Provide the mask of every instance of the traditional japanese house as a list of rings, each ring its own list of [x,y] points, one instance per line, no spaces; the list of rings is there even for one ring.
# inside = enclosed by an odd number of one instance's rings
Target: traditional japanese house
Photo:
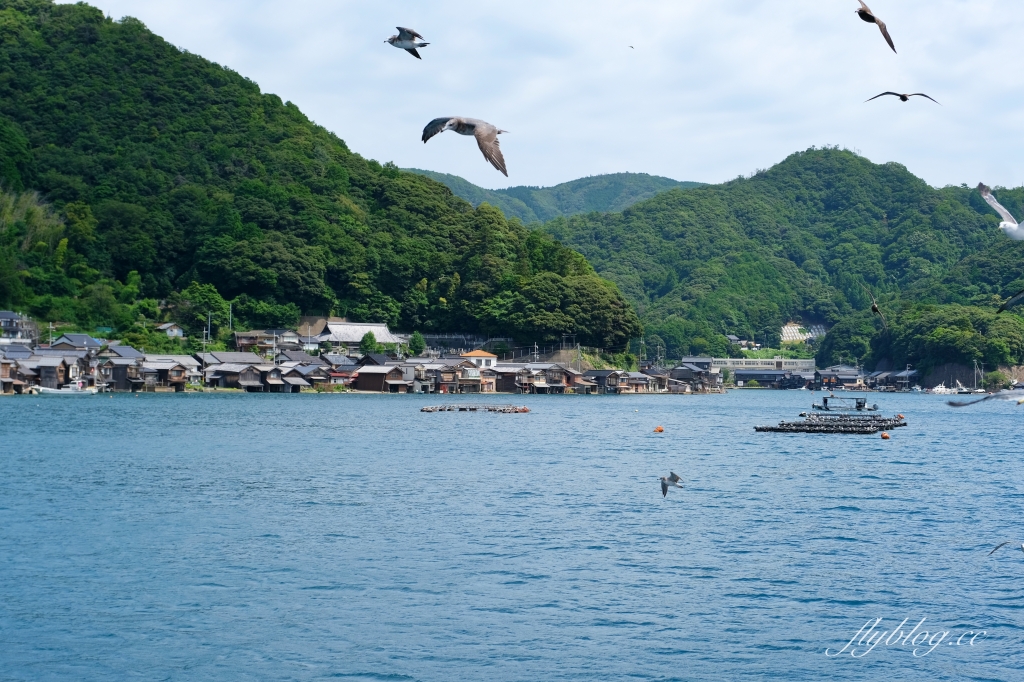
[[[584,372],[575,370],[571,368],[565,368],[568,383],[567,392],[583,395],[590,395],[596,393],[598,387],[596,383],[586,378]]]
[[[189,369],[181,363],[170,360],[152,360],[147,357],[142,361],[143,377],[147,384],[156,388],[170,389],[179,392],[184,391],[189,378]]]
[[[584,375],[586,379],[596,384],[600,393],[613,394],[617,394],[624,391],[628,386],[628,379],[625,372],[620,370],[588,370]]]
[[[68,381],[66,363],[62,357],[41,357],[35,356],[30,360],[35,363],[34,369],[38,375],[39,381],[39,386],[46,388],[59,389]]]
[[[100,361],[99,370],[99,383],[105,384],[107,389],[113,391],[138,391],[143,383],[141,368],[141,359],[133,358],[110,357]]]
[[[494,371],[496,379],[496,392],[501,393],[522,393],[531,392],[528,387],[532,385],[533,379],[533,374],[527,369],[525,364],[509,364],[503,363],[495,366]]]
[[[223,363],[207,367],[207,385],[219,388],[231,388],[240,389],[250,392],[262,392],[264,387],[259,370],[255,368],[263,363],[250,364],[242,363]]]
[[[284,381],[282,369],[276,365],[270,364],[259,365],[254,367],[260,374],[261,381],[264,386],[264,392],[275,393],[287,393],[292,392],[290,385]]]
[[[651,382],[649,376],[641,372],[625,372],[626,384],[626,388],[624,392],[633,393],[646,393],[650,392],[650,386]]]
[[[362,391],[388,393],[386,392],[401,393],[408,392],[413,382],[406,381],[402,367],[396,365],[391,366],[368,365],[359,368],[356,373],[354,385],[357,390]]]
[[[642,372],[649,377],[649,392],[664,393],[670,392],[671,375],[669,371],[664,368],[651,366]]]
[[[49,347],[50,350],[83,350],[88,352],[91,356],[95,356],[100,350],[102,345],[98,340],[86,334],[64,334],[53,342]]]
[[[14,370],[16,361],[5,357],[0,357],[0,393],[7,394],[15,393],[15,382],[18,381],[14,376]]]
[[[147,362],[169,363],[174,363],[180,365],[186,369],[186,384],[197,384],[201,383],[203,375],[200,362],[195,357],[184,355],[168,355],[148,354],[144,357]]]

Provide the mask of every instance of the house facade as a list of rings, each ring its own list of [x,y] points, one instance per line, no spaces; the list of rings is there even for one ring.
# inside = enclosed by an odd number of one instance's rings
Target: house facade
[[[32,320],[18,313],[11,311],[0,311],[0,345],[25,343],[31,346],[36,342],[38,335],[37,327]]]

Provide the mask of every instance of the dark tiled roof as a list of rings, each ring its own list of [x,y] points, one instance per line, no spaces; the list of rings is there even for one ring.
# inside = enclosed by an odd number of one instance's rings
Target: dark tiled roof
[[[119,357],[124,358],[139,358],[144,357],[144,354],[131,346],[121,345],[108,346],[108,350]]]
[[[316,365],[323,365],[327,363],[318,356],[313,356],[301,350],[285,350],[279,352],[279,357],[281,356],[285,357],[289,361],[300,362],[300,363]]]
[[[33,356],[33,351],[29,348],[25,346],[11,344],[13,345],[8,345],[0,346],[0,353],[8,358],[12,359],[27,358]]]
[[[55,340],[54,344],[65,342],[78,348],[99,348],[101,344],[94,338],[86,334],[64,334],[59,339]]]

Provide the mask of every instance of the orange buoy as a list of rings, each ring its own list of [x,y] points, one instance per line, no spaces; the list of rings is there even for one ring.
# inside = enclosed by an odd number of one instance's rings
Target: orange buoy
[[[654,430],[655,433],[662,433],[664,432],[664,428],[661,426],[657,426]]]
[[[881,434],[881,438],[884,440],[888,440],[890,439],[890,435],[886,432],[884,432]]]
[[[905,415],[899,414],[898,413],[897,418],[901,420],[906,418],[903,416]]]

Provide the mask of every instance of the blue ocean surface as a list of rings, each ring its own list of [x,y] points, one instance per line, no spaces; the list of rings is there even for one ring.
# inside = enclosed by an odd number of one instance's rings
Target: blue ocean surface
[[[530,414],[420,413],[438,397],[343,395],[121,395],[90,398],[0,398],[0,680],[883,680],[1023,680],[1024,655],[1024,470],[1020,455],[1024,407],[1000,401],[954,411],[937,395],[871,395],[887,414],[904,413],[910,422],[887,442],[878,437],[757,434],[752,427],[798,416],[820,393],[740,391],[721,396],[498,396],[475,400],[529,405]],[[686,487],[662,497],[658,477],[680,473]],[[988,557],[1003,539],[1016,542]]]

